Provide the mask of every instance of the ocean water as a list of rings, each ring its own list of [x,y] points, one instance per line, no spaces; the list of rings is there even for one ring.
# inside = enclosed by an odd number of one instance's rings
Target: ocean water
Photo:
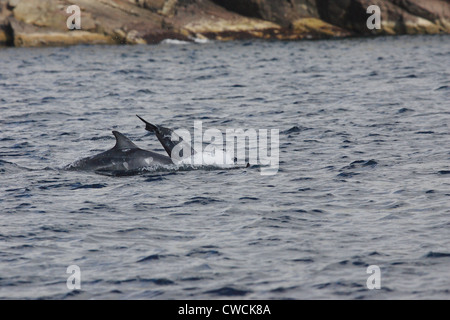
[[[322,41],[278,42],[245,41],[194,43],[168,42],[153,46],[88,46],[45,48],[0,48],[0,299],[262,299],[450,299],[450,36],[406,36]],[[165,154],[159,143],[134,114],[166,127],[192,129],[195,121],[202,121],[203,129],[216,128],[224,131],[228,128],[279,129],[279,169],[275,175],[261,175],[261,166],[253,165],[247,168],[196,168],[192,170],[151,170],[128,176],[111,176],[62,169],[78,159],[104,151],[114,146],[113,129],[129,136],[139,147]],[[81,289],[72,290],[67,286],[68,266],[79,266]],[[368,289],[367,280],[374,275],[380,289]],[[379,273],[368,273],[368,266],[378,266]]]

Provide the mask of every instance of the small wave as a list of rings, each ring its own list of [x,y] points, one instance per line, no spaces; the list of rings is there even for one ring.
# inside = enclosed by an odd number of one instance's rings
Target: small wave
[[[71,184],[71,188],[72,190],[83,189],[96,189],[103,188],[107,186],[107,184],[99,184],[101,183],[95,184],[82,184],[78,182],[78,183]]]
[[[139,263],[145,262],[158,260],[163,259],[169,257],[178,257],[175,255],[165,255],[157,254],[153,254],[142,258],[137,261]]]
[[[289,129],[281,132],[283,134],[288,134],[301,132],[306,130],[310,130],[311,128],[300,126],[294,126]]]
[[[368,160],[358,160],[354,161],[347,166],[344,167],[340,170],[346,170],[360,168],[366,167],[370,167],[372,168],[378,165],[378,163],[376,160],[372,159]]]
[[[220,296],[244,296],[252,292],[249,290],[244,290],[236,289],[232,287],[223,287],[216,289],[207,291],[203,293],[210,294]]]
[[[89,139],[90,141],[105,140],[113,140],[113,138],[109,135],[105,136],[107,135],[102,135],[104,136],[99,136],[95,137],[95,136]]]
[[[152,283],[158,285],[170,285],[175,284],[175,282],[169,279],[165,278],[148,278],[134,277],[136,278],[131,278],[123,280],[110,280],[106,282],[117,285],[120,284],[133,282],[146,283]]]
[[[405,108],[402,108],[397,111],[397,113],[401,114],[402,113],[410,112],[414,111],[414,110],[407,108],[403,107]]]
[[[194,249],[190,251],[190,252],[185,255],[188,257],[198,257],[207,258],[213,256],[221,256],[222,254],[217,250],[213,250],[217,248],[218,247],[212,246],[202,246],[204,247]]]
[[[410,75],[401,76],[397,76],[396,79],[406,79],[404,78],[408,79],[411,79],[418,78],[417,75],[413,74],[408,74]]]
[[[430,251],[429,253],[425,255],[425,258],[445,258],[450,257],[450,253],[442,252],[436,252]]]
[[[337,177],[342,178],[351,178],[357,175],[360,175],[362,171],[366,168],[375,168],[378,164],[377,160],[371,159],[369,160],[358,160],[354,161],[347,166],[344,167],[339,170],[341,171],[337,176]],[[361,172],[356,172],[359,171]]]
[[[45,225],[40,228],[43,231],[49,231],[57,233],[69,233],[69,230],[67,229],[56,226],[51,226]]]
[[[197,77],[193,80],[207,80],[212,79],[215,77],[212,75],[202,75]]]
[[[152,176],[148,177],[145,181],[147,182],[151,182],[160,181],[164,180],[164,177],[160,175],[156,176]]]
[[[238,199],[241,200],[255,200],[255,201],[260,199],[256,197],[242,197]]]
[[[171,285],[175,284],[175,282],[169,279],[165,278],[151,278],[149,279],[140,279],[141,282],[150,282],[156,285],[160,285],[164,286],[167,285]]]
[[[143,74],[144,72],[142,70],[138,69],[118,69],[120,70],[113,71],[112,74],[119,75],[136,74]]]
[[[156,93],[148,89],[141,89],[135,92],[138,94],[153,94]]]
[[[153,255],[148,256],[138,260],[137,262],[139,263],[148,261],[159,260],[162,256],[157,254],[153,254]]]
[[[0,160],[0,173],[4,173],[15,172],[22,170],[31,171],[34,169],[27,168],[5,160]]]
[[[342,172],[338,174],[337,177],[347,178],[351,178],[352,177],[360,174],[361,173],[349,172]]]
[[[143,231],[148,231],[149,229],[145,227],[132,227],[134,228],[125,229],[121,229],[116,231],[116,233],[122,234],[127,233],[133,233],[137,232],[139,233]]]
[[[45,97],[41,99],[41,103],[46,103],[57,99],[57,98],[52,96],[49,96]]]
[[[212,203],[218,202],[222,202],[221,200],[213,199],[215,198],[205,197],[193,197],[188,201],[184,202],[184,205],[198,204],[205,205]]]

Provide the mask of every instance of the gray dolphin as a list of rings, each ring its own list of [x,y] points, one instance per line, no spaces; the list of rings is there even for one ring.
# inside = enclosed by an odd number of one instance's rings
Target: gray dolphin
[[[180,148],[180,155],[176,155],[181,159],[194,155],[197,152],[191,147],[190,143],[185,141],[179,136],[171,129],[158,125],[151,124],[138,115],[135,115],[146,124],[146,130],[152,133],[154,133],[169,156],[169,157],[174,158],[175,155],[172,154],[172,151],[176,145],[181,144],[183,148]],[[183,155],[183,150],[191,150],[187,152],[188,154]]]
[[[162,165],[172,165],[173,163],[170,157],[150,151],[144,150],[138,147],[129,139],[121,133],[117,131],[112,131],[116,139],[116,145],[111,149],[99,154],[78,160],[66,167],[67,170],[84,170],[108,173],[126,173],[133,172],[146,167]]]
[[[191,146],[189,142],[185,141],[172,130],[172,129],[150,123],[138,115],[135,115],[146,124],[146,130],[152,133],[154,133],[166,151],[169,156],[173,159],[183,159],[195,155],[196,153],[195,149]],[[180,143],[181,148],[178,148],[180,154],[176,155],[172,154],[173,149]],[[234,157],[234,163],[236,164],[238,158]],[[246,167],[250,166],[248,160]],[[183,155],[184,150],[188,150],[184,153]]]

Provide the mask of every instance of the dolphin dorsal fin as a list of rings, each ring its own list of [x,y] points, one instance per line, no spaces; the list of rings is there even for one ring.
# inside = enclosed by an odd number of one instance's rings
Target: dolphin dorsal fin
[[[114,147],[116,149],[131,149],[138,148],[133,142],[121,133],[117,131],[112,131],[116,139],[116,143]]]

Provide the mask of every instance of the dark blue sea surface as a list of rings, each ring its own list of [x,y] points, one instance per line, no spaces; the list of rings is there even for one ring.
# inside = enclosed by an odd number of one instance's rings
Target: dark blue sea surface
[[[0,48],[0,299],[47,299],[450,299],[450,36],[407,36],[329,41],[271,42],[252,41],[193,43],[171,42],[153,46],[88,46],[45,48]],[[165,153],[155,136],[146,132],[136,114],[164,127],[193,129],[195,119],[203,121],[203,128],[279,129],[279,170],[275,175],[261,176],[261,167],[156,171],[127,176],[111,176],[61,169],[79,158],[105,151],[114,145],[113,129],[128,135],[140,148]],[[81,290],[67,288],[67,267],[77,264],[81,273]],[[381,288],[370,290],[366,285],[371,264],[380,267]]]

